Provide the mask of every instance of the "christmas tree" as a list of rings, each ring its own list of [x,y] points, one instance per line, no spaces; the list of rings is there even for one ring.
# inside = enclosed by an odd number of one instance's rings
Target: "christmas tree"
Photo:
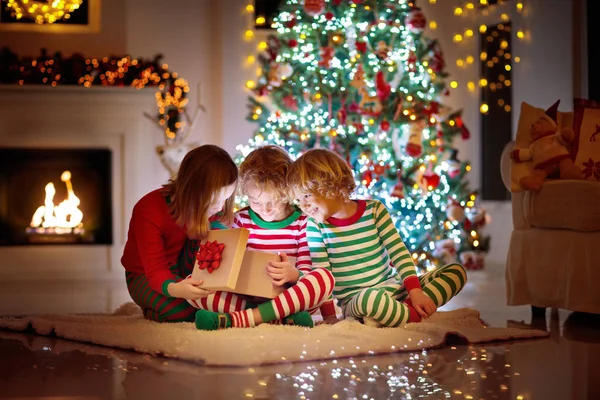
[[[322,147],[334,150],[346,160],[354,171],[357,184],[356,197],[378,199],[387,206],[402,237],[419,267],[428,269],[455,260],[458,254],[464,253],[463,261],[475,266],[471,256],[487,250],[489,240],[479,232],[486,222],[485,211],[476,205],[477,194],[469,188],[465,175],[471,170],[468,162],[458,160],[458,151],[451,145],[457,137],[469,139],[469,131],[462,121],[460,112],[451,112],[440,103],[440,97],[448,92],[443,54],[437,41],[428,39],[423,33],[426,26],[425,16],[412,2],[400,0],[286,0],[272,26],[276,31],[268,40],[265,52],[258,57],[263,72],[253,87],[249,103],[249,119],[259,124],[254,136],[246,145],[238,147],[240,154],[236,161],[240,163],[250,151],[264,143],[277,144],[287,149],[294,159],[310,148]]]

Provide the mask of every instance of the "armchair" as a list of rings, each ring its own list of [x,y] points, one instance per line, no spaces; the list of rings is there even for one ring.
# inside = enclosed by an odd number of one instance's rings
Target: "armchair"
[[[505,274],[508,305],[531,305],[534,316],[547,307],[600,314],[600,182],[596,180],[550,180],[545,182],[539,191],[522,191],[519,186],[519,178],[530,172],[532,166],[511,162],[510,155],[512,149],[526,147],[528,127],[545,111],[523,103],[516,140],[507,145],[502,156],[501,166],[504,183],[512,193],[512,206],[513,228],[510,240]],[[561,127],[572,126],[573,113],[559,113],[558,122]]]

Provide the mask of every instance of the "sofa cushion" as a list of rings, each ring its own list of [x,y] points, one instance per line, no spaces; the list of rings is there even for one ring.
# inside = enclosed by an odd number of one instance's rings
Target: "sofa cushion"
[[[600,231],[600,184],[592,181],[562,180],[546,181],[539,192],[527,191],[523,199],[523,210],[525,219],[531,226],[540,228],[567,229],[581,231]]]

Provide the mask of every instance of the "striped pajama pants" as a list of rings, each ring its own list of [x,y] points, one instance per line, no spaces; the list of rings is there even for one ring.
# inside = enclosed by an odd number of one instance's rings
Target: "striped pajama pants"
[[[298,282],[276,297],[272,301],[277,319],[281,319],[301,311],[308,311],[312,313],[318,310],[321,304],[330,297],[333,291],[334,283],[334,278],[330,271],[323,269],[316,269],[303,275]],[[223,292],[219,291],[204,298],[189,301],[190,304],[197,308],[220,313],[231,313],[237,311],[242,311],[255,305],[248,301],[246,296],[236,294],[228,292]]]
[[[193,322],[195,318],[196,309],[189,304],[186,299],[169,297],[155,291],[151,288],[145,275],[126,272],[126,280],[129,293],[134,302],[141,308],[146,319],[158,322]],[[176,264],[169,268],[173,274],[181,277],[185,277],[192,273],[195,261],[195,255],[200,243],[196,240],[188,240],[182,251]]]
[[[403,303],[408,297],[408,293],[402,284],[398,283],[390,285],[386,283],[378,287],[365,288],[348,298],[344,299],[342,310],[345,317],[349,316],[359,319],[366,317],[372,318],[384,326],[395,327],[409,321],[409,308]],[[464,287],[467,279],[465,269],[459,264],[449,264],[426,273],[418,277],[423,291],[433,300],[437,307],[444,305]]]

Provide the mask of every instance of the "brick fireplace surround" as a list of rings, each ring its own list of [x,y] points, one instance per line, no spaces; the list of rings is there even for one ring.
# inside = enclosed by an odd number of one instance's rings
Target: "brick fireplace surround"
[[[144,194],[158,187],[168,179],[168,174],[156,156],[155,146],[162,144],[161,132],[143,116],[143,111],[153,114],[157,111],[154,96],[155,89],[106,88],[15,86],[0,87],[0,146],[19,148],[99,148],[112,150],[112,205],[113,245],[50,245],[0,246],[0,281],[31,279],[116,280],[123,279],[123,270],[120,259],[126,238],[129,219],[134,205]]]

